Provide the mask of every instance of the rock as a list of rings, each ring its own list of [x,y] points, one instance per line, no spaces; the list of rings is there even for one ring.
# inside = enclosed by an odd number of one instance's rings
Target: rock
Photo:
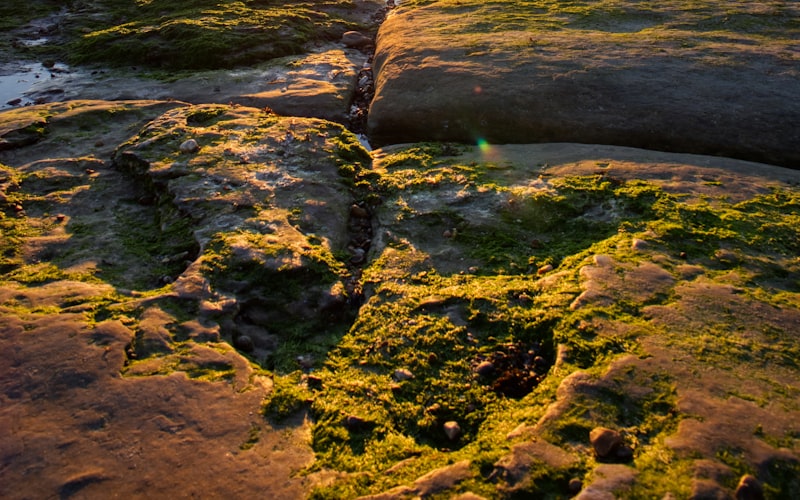
[[[577,478],[571,478],[568,484],[568,492],[572,495],[576,495],[582,490],[583,484],[581,480]]]
[[[97,483],[109,480],[111,477],[101,471],[89,471],[71,477],[60,487],[58,492],[61,498],[69,498],[95,483]]]
[[[136,357],[140,358],[145,358],[157,354],[168,354],[174,351],[172,336],[167,326],[174,322],[174,318],[156,306],[149,308],[143,313],[136,338],[132,346]]]
[[[466,493],[462,493],[457,496],[453,497],[452,500],[487,500],[486,497],[481,496],[471,492],[464,492]]]
[[[740,480],[735,491],[735,496],[736,500],[764,500],[764,492],[762,486],[756,477],[748,474],[743,476]]]
[[[462,430],[458,422],[454,421],[449,421],[443,424],[443,430],[450,441],[456,441],[461,435]]]
[[[627,444],[623,444],[616,450],[614,454],[614,458],[619,462],[627,462],[633,459],[634,453],[633,449],[629,446]]]
[[[350,214],[352,217],[365,218],[369,218],[369,211],[357,204],[353,204],[350,208]]]
[[[494,465],[493,475],[504,480],[509,491],[522,491],[531,486],[533,474],[543,466],[552,470],[565,470],[576,465],[579,461],[578,456],[566,451],[562,448],[541,439],[534,438],[534,440],[520,443],[513,446],[510,453],[499,459]],[[516,433],[521,434],[526,431]]]
[[[794,64],[788,55],[765,60],[740,44],[741,36],[757,43],[747,28],[729,27],[730,41],[718,41],[698,30],[692,51],[708,50],[711,56],[703,59],[688,54],[669,37],[673,25],[699,26],[685,9],[673,9],[645,22],[647,29],[632,29],[624,24],[631,18],[589,8],[580,30],[558,20],[557,10],[544,16],[521,5],[506,4],[504,16],[514,16],[514,36],[497,36],[508,18],[488,9],[480,11],[481,23],[475,23],[463,12],[486,5],[478,0],[464,0],[459,9],[449,9],[444,1],[431,4],[424,9],[400,8],[383,23],[377,40],[374,68],[377,91],[367,119],[372,141],[384,144],[435,140],[493,144],[524,143],[531,141],[608,144],[744,158],[784,166],[800,165],[800,128],[793,125],[800,122],[800,79],[786,68]],[[788,37],[784,33],[770,38],[768,51],[780,52]],[[620,48],[614,34],[626,31],[629,40]],[[723,60],[736,61],[736,68],[721,64]],[[734,94],[738,106],[729,105]],[[635,53],[637,64],[628,64]],[[774,77],[762,78],[767,71]]]
[[[195,139],[188,139],[182,143],[179,147],[180,152],[186,154],[197,152],[199,149],[199,145]]]
[[[361,417],[354,415],[349,415],[345,417],[344,424],[347,429],[353,431],[363,430],[369,426],[369,422],[365,419]]]
[[[397,382],[408,380],[414,378],[413,373],[409,370],[404,368],[396,369],[393,375],[395,381],[399,381]]]
[[[350,264],[358,265],[364,263],[366,259],[366,251],[362,248],[350,248],[350,252],[352,255],[350,259]]]
[[[612,458],[619,448],[624,445],[624,440],[621,434],[617,431],[610,429],[601,427],[597,427],[590,432],[590,442],[597,457],[601,459]]]
[[[637,238],[633,238],[631,244],[631,248],[638,251],[646,249],[649,245],[647,241]]]
[[[252,352],[255,347],[253,340],[247,335],[239,335],[234,341],[234,347],[244,352]]]
[[[495,368],[494,364],[490,361],[486,360],[478,364],[478,365],[475,369],[475,373],[482,376],[486,376],[490,375],[494,372]]]
[[[538,268],[537,273],[539,275],[543,275],[553,270],[554,268],[551,264],[547,264]]]
[[[373,43],[371,39],[365,35],[359,32],[355,31],[348,31],[343,34],[342,39],[342,43],[347,47],[360,49],[372,44]]]
[[[305,355],[300,355],[295,358],[296,361],[299,366],[304,369],[309,369],[313,367],[315,361],[313,356],[309,354],[303,354]]]

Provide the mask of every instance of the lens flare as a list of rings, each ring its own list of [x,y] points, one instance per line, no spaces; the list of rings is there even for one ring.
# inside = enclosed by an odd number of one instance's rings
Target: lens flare
[[[477,141],[477,145],[481,152],[485,154],[486,154],[490,151],[491,147],[491,146],[486,139],[480,138]]]

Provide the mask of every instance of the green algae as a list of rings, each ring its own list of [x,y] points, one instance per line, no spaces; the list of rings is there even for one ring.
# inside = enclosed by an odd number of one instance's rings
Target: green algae
[[[729,272],[727,265],[715,272],[719,247],[735,248],[743,255],[767,255],[755,264],[766,273],[768,260],[790,258],[799,235],[790,221],[796,216],[795,190],[781,188],[739,204],[715,199],[693,201],[666,192],[656,183],[637,180],[625,181],[602,175],[554,178],[540,191],[519,190],[496,174],[505,170],[491,165],[465,165],[437,156],[436,148],[423,144],[387,154],[378,187],[385,201],[457,184],[510,195],[514,202],[506,204],[495,221],[496,227],[481,238],[471,235],[470,221],[455,222],[459,235],[452,240],[481,265],[482,273],[439,274],[434,262],[411,243],[391,242],[363,273],[373,292],[351,328],[315,375],[320,381],[310,408],[315,418],[313,442],[320,466],[359,473],[314,492],[313,498],[342,498],[377,492],[411,482],[426,472],[467,457],[485,478],[509,446],[502,437],[521,421],[535,423],[554,399],[557,384],[576,369],[600,375],[622,355],[648,356],[639,342],[648,336],[678,338],[648,321],[643,308],[676,300],[672,293],[658,294],[644,302],[619,297],[612,306],[568,307],[580,291],[578,271],[593,254],[608,253],[624,266],[635,266],[649,253],[629,247],[632,238],[647,238],[650,250],[669,257],[661,264],[674,271],[687,260],[706,264],[711,274]],[[586,397],[572,400],[570,409],[544,430],[544,438],[567,449],[581,449],[591,429],[599,425],[623,429],[636,454],[637,481],[626,495],[634,498],[654,492],[688,494],[688,486],[674,483],[690,472],[691,460],[675,456],[663,439],[675,432],[683,416],[677,409],[677,388],[670,375],[630,369]],[[556,346],[570,354],[559,367],[551,366],[532,392],[518,399],[495,393],[475,371],[475,361],[519,342],[536,346],[554,363]],[[747,363],[783,355],[788,368],[795,368],[783,342],[767,350],[732,337],[713,344],[720,357],[706,358],[708,364]],[[590,458],[565,471],[543,466],[530,472],[535,481],[523,491],[549,498],[563,497],[568,479],[588,474],[596,462]],[[564,276],[555,288],[539,278],[532,263],[553,263]],[[479,491],[495,498],[497,492],[477,476],[448,492]],[[464,432],[455,443],[442,434],[443,422],[457,420]],[[598,320],[624,326],[626,334],[611,336],[592,326]],[[400,461],[413,463],[388,477],[382,471]],[[353,429],[343,423],[352,414],[367,421]],[[419,216],[411,202],[403,209],[411,220]],[[649,387],[644,396],[630,394],[628,387]],[[530,246],[531,235],[554,244]],[[717,340],[726,326],[710,326]],[[400,369],[409,371],[414,378],[396,378]],[[458,214],[448,213],[437,218],[455,221]],[[687,337],[683,339],[696,347],[698,339]],[[597,206],[607,215],[598,220]]]
[[[83,8],[97,15],[81,17],[82,22],[72,27],[67,54],[72,63],[104,63],[114,65],[140,65],[152,68],[169,68],[174,70],[227,68],[255,63],[279,57],[302,53],[307,42],[338,39],[346,30],[362,27],[351,11],[356,5],[349,1],[305,2],[220,2],[209,0],[176,3],[160,0],[141,2],[104,0]]]
[[[531,482],[512,494],[563,498],[570,478],[590,479],[598,462],[587,451],[588,432],[599,424],[620,429],[633,449],[637,480],[625,496],[642,498],[649,493],[686,495],[692,460],[674,454],[664,442],[685,416],[678,411],[679,380],[659,369],[643,369],[649,353],[644,340],[660,343],[716,369],[741,373],[757,381],[757,387],[730,394],[759,403],[796,404],[797,388],[781,381],[798,370],[792,331],[777,324],[759,325],[758,336],[737,318],[753,315],[749,300],[787,311],[797,307],[798,194],[795,187],[771,188],[745,201],[677,195],[655,181],[625,180],[609,174],[552,176],[545,169],[537,179],[508,162],[464,162],[446,145],[418,145],[396,152],[381,168],[371,169],[351,134],[317,124],[318,133],[331,133],[326,140],[300,141],[320,150],[334,166],[332,179],[375,199],[382,238],[361,276],[366,298],[355,319],[308,316],[298,303],[350,277],[342,252],[326,243],[328,234],[305,229],[304,205],[296,200],[262,199],[238,213],[242,223],[232,228],[217,226],[203,246],[200,270],[214,292],[239,294],[242,305],[276,312],[269,323],[282,342],[270,360],[252,360],[273,371],[274,389],[264,402],[264,416],[277,423],[307,408],[314,420],[311,442],[318,456],[313,470],[329,468],[345,473],[331,485],[316,489],[314,498],[349,498],[409,484],[431,470],[468,458],[472,476],[442,496],[469,491],[491,497],[510,496],[502,479],[492,476],[497,464],[522,438],[507,437],[521,424],[531,427],[543,422],[535,435],[577,457],[574,464],[560,468],[537,462],[530,470]],[[182,164],[182,156],[175,152],[191,131],[218,126],[231,134],[200,139],[205,152],[222,148],[236,137],[283,136],[286,132],[275,117],[263,117],[263,130],[227,123],[224,109],[205,106],[151,125],[125,146],[148,140],[154,151],[139,151],[152,161],[128,165],[137,183],[164,164],[177,164],[175,174],[143,188],[137,195],[180,186],[177,176],[186,177],[186,187],[201,181],[200,172],[218,173],[234,165],[229,159]],[[53,228],[36,225],[51,201],[40,197],[46,176],[7,171],[4,178],[21,189],[9,189],[4,220],[14,237],[7,241],[8,267],[2,280],[40,285],[63,279],[100,280],[120,286],[137,282],[106,272],[66,270],[82,253],[53,263],[23,263],[21,246],[25,239]],[[113,215],[112,231],[130,250],[122,260],[137,261],[156,251],[186,251],[196,221],[175,208],[179,200],[162,190],[158,205]],[[164,297],[172,288],[153,288],[147,299],[168,313],[173,352],[128,360],[127,376],[165,375],[179,370],[195,380],[231,383],[237,373],[229,361],[194,362],[194,342],[175,335],[178,323],[198,316],[197,302]],[[722,286],[742,302],[710,301],[695,308],[712,310],[714,320],[668,328],[654,320],[656,308],[673,308],[693,319],[695,310],[684,306],[687,290],[671,283],[649,294],[626,291],[626,280],[645,262],[655,263],[676,280],[688,265],[701,270],[689,283]],[[495,376],[477,373],[481,361],[513,358],[529,349],[544,360],[521,392],[506,391]],[[586,269],[599,267],[598,254],[613,258],[607,302],[572,307],[586,286]],[[103,296],[87,315],[98,320],[124,317],[134,331],[145,307],[128,298]],[[559,386],[574,374],[586,375],[585,394],[572,397],[558,419],[545,418],[558,399]],[[66,226],[72,238],[88,248],[99,226],[78,212]],[[793,463],[779,463],[765,488],[774,495],[792,485]],[[742,473],[753,467],[738,450],[715,457]],[[494,215],[487,222],[460,210],[477,202]],[[308,374],[297,370],[296,356],[312,352],[316,361]],[[463,433],[453,441],[443,433],[444,422],[458,421]],[[54,180],[65,194],[82,184],[66,177]],[[32,207],[29,219],[14,216],[13,202]],[[257,218],[288,223],[260,231]],[[93,180],[89,192],[109,189],[103,180]],[[643,364],[614,368],[628,358],[642,360]],[[209,214],[224,204],[209,204],[197,213]],[[185,263],[166,259],[174,273]],[[60,307],[35,310],[43,314],[61,311]],[[267,168],[261,161],[242,170]],[[441,227],[457,229],[440,238]],[[64,306],[90,305],[94,298]],[[255,430],[243,446],[254,446]],[[22,313],[25,304],[8,304]],[[646,243],[634,249],[634,238]]]

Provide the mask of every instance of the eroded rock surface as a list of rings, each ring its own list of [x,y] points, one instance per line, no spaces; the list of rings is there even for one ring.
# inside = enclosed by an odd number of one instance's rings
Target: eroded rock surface
[[[712,1],[687,11],[678,0],[657,6],[531,6],[514,3],[402,3],[379,39],[379,90],[370,123],[381,141],[391,137],[482,139],[478,146],[450,143],[395,144],[369,154],[342,125],[304,115],[340,120],[354,84],[365,101],[373,90],[363,55],[343,45],[368,46],[368,37],[346,36],[337,47],[326,42],[276,68],[183,75],[172,86],[150,87],[135,79],[116,97],[155,96],[180,100],[74,100],[20,108],[0,113],[0,346],[10,362],[0,365],[0,497],[209,497],[332,498],[598,498],[781,497],[800,488],[797,330],[800,325],[800,174],[795,170],[725,158],[570,143],[491,146],[492,133],[536,142],[574,138],[726,154],[793,164],[797,108],[785,93],[797,93],[791,5],[738,2],[719,16]],[[324,2],[322,34],[338,41],[346,19],[368,19],[378,4]],[[47,39],[74,23],[63,13],[39,22]],[[267,11],[272,5],[233,3],[218,8]],[[110,28],[100,45],[116,46],[122,33]],[[302,24],[306,5],[282,14]],[[44,101],[67,93],[48,90],[42,83]]]
[[[355,138],[338,125],[318,120],[287,119],[253,108],[222,106],[193,107],[182,103],[77,101],[5,112],[4,137],[29,135],[26,141],[8,141],[2,160],[3,251],[1,296],[3,345],[14,358],[3,368],[3,496],[9,498],[82,494],[101,497],[114,490],[133,497],[172,495],[252,496],[266,489],[279,498],[301,498],[313,480],[291,477],[313,459],[304,418],[292,416],[284,430],[272,430],[259,411],[273,385],[263,365],[297,366],[283,343],[323,336],[304,352],[324,349],[333,329],[346,327],[350,317],[346,266],[333,257],[348,244],[347,215],[352,201],[352,175],[364,153]],[[254,344],[245,357],[233,348],[246,333]],[[40,479],[27,485],[17,480],[33,473]],[[189,139],[198,145],[180,150]],[[90,133],[75,137],[80,128]]]
[[[43,480],[19,491],[6,487],[5,495],[126,492],[136,495],[164,463],[215,463],[214,492],[232,478],[241,493],[266,488],[282,497],[304,496],[313,489],[339,496],[413,497],[423,491],[486,497],[523,494],[635,495],[655,491],[680,497],[707,487],[732,494],[739,478],[752,473],[768,492],[793,488],[798,464],[796,382],[798,196],[797,171],[726,159],[577,144],[475,147],[446,144],[404,145],[375,151],[373,163],[352,134],[330,121],[283,117],[245,106],[87,101],[26,108],[5,114],[2,189],[4,241],[2,271],[3,341],[15,359],[5,370],[3,417],[13,432],[4,443],[5,474],[37,473]],[[614,457],[597,455],[590,442],[591,430],[603,427],[619,437]],[[158,486],[166,493],[189,481],[201,491],[209,487],[185,467]],[[283,434],[275,422],[290,422],[293,437],[278,459],[272,449]],[[315,470],[337,470],[337,475],[294,476],[316,456]],[[302,408],[310,408],[311,424],[294,421]],[[77,446],[60,443],[70,435],[86,436]],[[27,436],[40,424],[45,430],[32,442]],[[142,473],[119,475],[122,463]],[[52,420],[38,422],[57,401]],[[274,472],[269,478],[255,472],[267,466]],[[43,462],[51,446],[62,451]]]

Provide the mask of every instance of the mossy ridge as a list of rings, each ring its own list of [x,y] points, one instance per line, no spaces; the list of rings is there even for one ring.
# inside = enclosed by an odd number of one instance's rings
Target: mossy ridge
[[[176,69],[205,69],[226,68],[260,62],[282,56],[302,53],[305,43],[314,40],[333,40],[349,29],[359,28],[359,23],[347,14],[356,6],[353,2],[343,0],[311,3],[302,1],[286,3],[254,1],[221,3],[214,0],[197,0],[178,4],[161,0],[134,2],[122,0],[105,0],[98,5],[84,8],[99,12],[100,16],[83,16],[89,21],[72,28],[73,41],[69,45],[69,58],[74,63],[96,63],[101,61],[113,65],[137,64],[149,67],[168,67]]]
[[[484,403],[491,410],[467,430],[466,441],[447,453],[451,462],[467,456],[487,467],[508,448],[497,444],[498,429],[508,430],[521,420],[535,422],[542,412],[529,412],[530,401],[552,401],[559,381],[578,368],[600,376],[614,360],[625,354],[646,355],[637,341],[641,336],[669,334],[649,323],[641,308],[675,301],[674,295],[656,295],[648,303],[623,302],[607,307],[584,307],[571,312],[567,307],[578,292],[578,271],[593,254],[606,253],[623,265],[635,265],[651,252],[660,253],[660,265],[675,274],[686,258],[709,267],[709,278],[730,270],[714,266],[716,250],[733,246],[766,271],[776,259],[784,261],[797,241],[784,221],[794,219],[796,191],[785,187],[736,205],[721,199],[694,201],[665,192],[656,182],[623,181],[606,174],[541,180],[545,188],[537,191],[520,190],[502,176],[491,178],[496,165],[465,165],[469,178],[450,174],[458,163],[438,157],[435,146],[417,145],[407,151],[394,151],[382,159],[381,192],[391,197],[438,189],[443,183],[455,186],[474,185],[516,196],[516,205],[506,209],[498,234],[514,224],[524,228],[518,235],[530,236],[532,228],[545,238],[576,218],[581,224],[600,216],[601,231],[576,245],[575,232],[562,233],[563,247],[549,246],[544,251],[519,244],[519,236],[506,239],[513,250],[497,260],[516,258],[521,262],[538,253],[531,262],[553,262],[564,275],[558,288],[539,288],[531,266],[507,267],[506,275],[439,275],[434,268],[436,259],[415,248],[413,236],[396,238],[363,274],[375,291],[351,330],[328,358],[327,368],[318,374],[323,384],[312,405],[319,416],[314,430],[322,464],[362,473],[314,494],[320,498],[339,498],[380,491],[409,482],[442,463],[437,448],[448,444],[428,437],[437,427],[426,425],[425,403],[436,402],[448,418],[469,420],[453,410],[453,402],[436,394],[453,394]],[[566,447],[583,446],[590,430],[597,425],[622,426],[635,447],[641,475],[630,492],[633,497],[650,492],[682,492],[670,483],[690,472],[691,460],[675,457],[663,440],[676,429],[682,416],[676,410],[676,387],[667,375],[630,372],[648,379],[641,384],[654,389],[642,398],[625,394],[624,384],[605,389],[605,397],[575,405],[573,419],[565,418],[559,427],[549,429],[549,439]],[[520,333],[527,324],[536,324],[531,311],[537,311],[551,344],[561,344],[569,354],[566,362],[519,403],[477,391],[465,359],[474,351],[465,332],[479,324]],[[380,472],[392,463],[377,451],[381,437],[401,436],[407,450],[395,459],[414,457],[408,472],[390,479]],[[401,422],[377,417],[367,429],[351,432],[341,424],[349,411],[371,415],[424,415]],[[609,336],[593,329],[593,319],[628,325],[625,336]],[[392,370],[407,367],[416,377],[393,384]],[[514,301],[523,295],[528,309],[515,319]],[[633,249],[630,242],[638,237],[648,241],[649,252]],[[406,386],[415,388],[416,400],[400,401]],[[559,483],[554,471],[543,473],[541,484]],[[545,220],[538,205],[553,207],[557,216]],[[569,473],[579,477],[593,466],[590,460]],[[772,224],[791,232],[767,238]],[[444,173],[436,183],[412,181]],[[466,326],[452,324],[453,316],[469,318]],[[455,242],[464,241],[469,227],[465,223]],[[613,216],[603,217],[592,210],[598,206]],[[474,489],[486,484],[476,479],[468,481]],[[596,418],[586,420],[585,413],[590,406]],[[449,372],[431,366],[443,361]],[[542,308],[554,310],[551,320]],[[597,402],[610,397],[612,402],[604,405]]]

